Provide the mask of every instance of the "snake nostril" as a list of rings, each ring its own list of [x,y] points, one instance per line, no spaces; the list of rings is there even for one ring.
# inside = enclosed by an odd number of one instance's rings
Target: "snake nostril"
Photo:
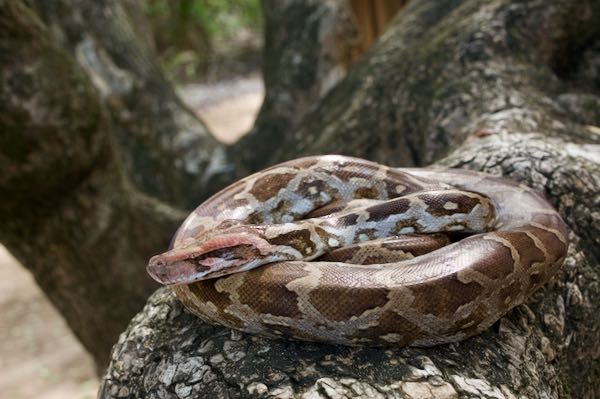
[[[157,274],[161,273],[167,263],[164,260],[160,259],[151,259],[148,266],[148,269],[153,271]]]

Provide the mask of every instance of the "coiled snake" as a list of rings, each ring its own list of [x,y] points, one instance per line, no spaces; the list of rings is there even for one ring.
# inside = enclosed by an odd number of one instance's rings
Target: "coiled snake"
[[[567,251],[567,228],[558,213],[532,189],[508,180],[473,171],[392,168],[356,158],[330,155],[303,158],[277,165],[236,182],[210,198],[189,215],[174,237],[171,250],[149,260],[148,271],[159,282],[170,285],[187,308],[206,321],[253,333],[343,344],[431,345],[463,339],[483,331],[550,279],[562,263]]]

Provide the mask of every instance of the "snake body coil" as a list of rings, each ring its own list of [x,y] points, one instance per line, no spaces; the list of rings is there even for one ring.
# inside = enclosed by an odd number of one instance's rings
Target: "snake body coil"
[[[204,320],[251,333],[344,344],[429,345],[460,340],[482,332],[551,278],[563,262],[568,247],[566,226],[556,211],[531,189],[508,180],[465,170],[404,169],[392,168],[356,158],[332,155],[302,158],[272,167],[232,184],[199,206],[183,223],[173,240],[173,249],[151,259],[147,271],[163,284],[173,284],[173,290],[186,307]]]

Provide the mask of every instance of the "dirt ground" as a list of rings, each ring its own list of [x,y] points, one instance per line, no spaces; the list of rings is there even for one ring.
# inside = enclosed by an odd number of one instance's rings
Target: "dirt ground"
[[[259,75],[251,75],[251,76],[218,83],[202,85],[187,85],[179,90],[179,94],[190,107],[195,110],[208,127],[220,141],[228,144],[234,142],[251,128],[264,96],[264,90],[262,80]]]
[[[61,317],[38,287],[30,274],[0,244],[0,371],[0,399],[96,399],[98,380],[95,375],[92,360],[72,334]],[[263,98],[262,82],[258,76],[207,85],[190,85],[180,90],[182,97],[200,116],[219,140],[226,143],[232,143],[251,127]]]
[[[4,248],[0,246],[0,367],[3,371],[0,375],[0,399],[22,399],[29,398],[52,399],[70,398],[85,399],[96,397],[97,381],[94,372],[92,360],[73,336],[63,320],[37,286],[32,277]]]

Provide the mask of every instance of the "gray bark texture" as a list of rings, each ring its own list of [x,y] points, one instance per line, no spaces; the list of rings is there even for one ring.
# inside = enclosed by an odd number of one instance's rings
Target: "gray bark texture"
[[[591,398],[600,397],[600,264],[600,83],[598,69],[600,62],[600,2],[549,1],[446,1],[411,1],[388,30],[339,84],[329,91],[290,132],[282,133],[280,149],[262,163],[269,164],[301,155],[330,152],[356,155],[398,166],[430,164],[473,169],[509,177],[535,188],[551,201],[571,227],[569,255],[557,277],[481,335],[459,343],[426,348],[355,348],[262,338],[208,325],[186,312],[167,287],[156,291],[117,342],[100,390],[99,398],[183,398],[190,397],[235,398]]]
[[[345,76],[350,65],[351,47],[358,37],[358,32],[350,13],[347,1],[343,0],[322,1],[318,0],[293,1],[264,0],[262,4],[265,26],[263,74],[266,92],[263,104],[252,129],[229,149],[230,158],[237,160],[238,174],[247,171],[253,171],[268,165],[274,149],[283,144],[296,129],[303,119],[304,115],[317,105],[319,101],[339,80]]]
[[[34,5],[54,42],[66,50],[83,70],[97,91],[97,95],[111,117],[111,132],[115,138],[120,157],[133,183],[143,191],[179,208],[188,209],[233,178],[233,164],[228,160],[224,145],[220,144],[209,132],[203,123],[180,100],[154,60],[154,56],[147,32],[148,26],[137,2],[130,1],[100,0],[91,2],[86,0],[35,0]]]

